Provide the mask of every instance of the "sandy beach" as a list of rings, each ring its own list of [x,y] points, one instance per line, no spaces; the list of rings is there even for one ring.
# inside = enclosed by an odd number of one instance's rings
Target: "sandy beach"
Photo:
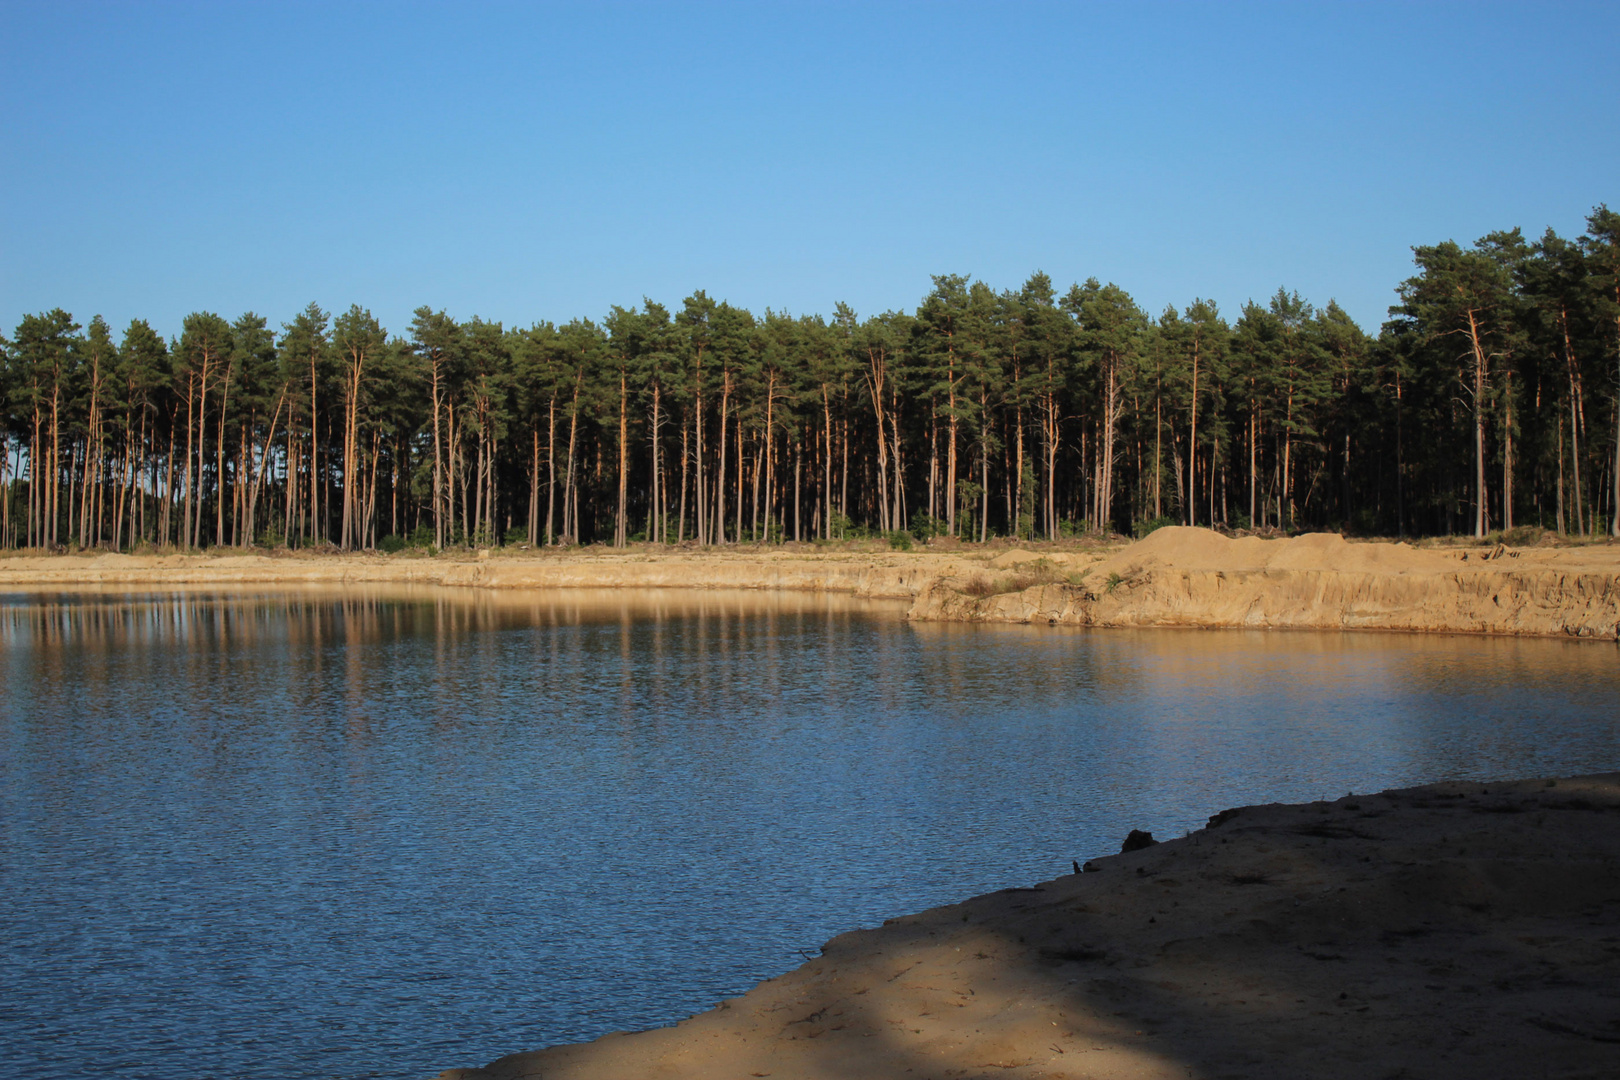
[[[1256,806],[1216,813],[1203,830],[1130,852],[1091,858],[1080,873],[966,900],[832,939],[816,960],[672,1027],[505,1057],[484,1067],[449,1069],[439,1080],[616,1080],[622,1078],[1113,1078],[1606,1078],[1620,1075],[1620,773],[1574,778],[1440,784],[1298,805]]]

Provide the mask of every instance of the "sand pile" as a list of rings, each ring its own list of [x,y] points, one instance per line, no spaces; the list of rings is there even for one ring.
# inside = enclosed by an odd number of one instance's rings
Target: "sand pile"
[[[1417,549],[1405,543],[1352,543],[1337,533],[1313,533],[1287,539],[1268,540],[1256,537],[1231,538],[1204,528],[1168,527],[1157,530],[1097,569],[1106,572],[1117,564],[1134,562],[1178,569],[1248,571],[1330,569],[1345,572],[1382,572],[1391,573],[1440,572],[1457,566],[1455,556]]]
[[[1566,780],[1444,784],[1297,806],[1271,805],[1224,812],[1191,836],[1088,862],[1090,871],[980,897],[833,939],[815,961],[674,1027],[507,1057],[482,1069],[451,1069],[441,1080],[771,1077],[780,1080],[845,1077],[1430,1078],[1526,1077],[1605,1078],[1620,1075],[1620,773]]]
[[[1620,546],[1568,549],[1416,549],[1403,543],[1355,543],[1335,534],[1308,534],[1291,539],[1229,538],[1203,528],[1165,527],[1062,580],[1043,584],[999,593],[968,577],[942,577],[923,590],[909,613],[917,620],[1023,622],[1102,626],[1170,626],[1316,629],[1378,629],[1620,638]]]

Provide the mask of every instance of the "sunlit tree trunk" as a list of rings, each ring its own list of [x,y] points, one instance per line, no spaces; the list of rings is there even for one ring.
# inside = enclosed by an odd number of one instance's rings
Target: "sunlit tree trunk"
[[[225,461],[226,423],[233,365],[227,361],[222,390],[222,396],[216,442],[216,523],[215,546],[223,546],[226,541],[224,526]]]
[[[618,487],[615,534],[615,547],[625,547],[627,542],[628,449],[628,387],[626,374],[621,364],[619,375],[619,392]]]
[[[1474,536],[1483,537],[1486,530],[1485,451],[1485,386],[1488,369],[1488,360],[1481,343],[1476,310],[1471,308],[1467,311],[1469,340],[1473,361],[1473,400],[1476,496]]]
[[[1187,480],[1188,488],[1187,511],[1187,525],[1196,526],[1196,517],[1196,442],[1201,343],[1195,335],[1193,345],[1191,379],[1190,428],[1187,459]]]
[[[1576,533],[1584,535],[1586,531],[1583,513],[1583,489],[1580,464],[1580,437],[1584,427],[1583,393],[1579,367],[1575,357],[1569,331],[1567,309],[1561,305],[1559,315],[1569,385],[1571,469],[1571,483],[1572,507]],[[1560,434],[1560,453],[1562,453],[1562,438]]]
[[[714,492],[715,526],[711,542],[718,544],[725,544],[725,529],[726,493],[725,480],[727,468],[727,415],[730,392],[730,372],[728,367],[723,373],[722,384],[722,394],[719,413],[719,423],[720,443],[718,451],[717,475]]]
[[[556,479],[555,444],[556,434],[556,396],[553,392],[549,398],[548,407],[547,478],[546,542],[550,544],[556,542],[554,510]]]

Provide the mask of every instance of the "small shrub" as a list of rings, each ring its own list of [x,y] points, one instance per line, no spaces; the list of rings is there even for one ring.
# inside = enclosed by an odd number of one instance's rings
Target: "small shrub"
[[[982,575],[978,575],[963,582],[958,591],[966,595],[981,597],[992,595],[996,592],[989,578]]]
[[[1108,577],[1105,586],[1105,593],[1112,594],[1120,584],[1124,582],[1123,576],[1117,572],[1111,572]]]
[[[1067,570],[1048,559],[1042,558],[1020,565],[1008,581],[1019,591],[1035,586],[1068,581]]]
[[[383,537],[378,543],[378,549],[387,554],[394,554],[404,550],[407,545],[404,538],[396,534],[391,533]]]
[[[890,549],[909,552],[913,547],[912,534],[902,531],[893,531],[886,534]]]
[[[1532,546],[1541,540],[1546,530],[1539,526],[1531,525],[1524,525],[1503,531],[1501,535],[1501,542],[1509,546],[1518,547]]]
[[[837,511],[833,511],[830,518],[832,538],[839,540],[859,540],[871,538],[872,531],[868,526],[855,524],[849,517]]]
[[[1023,591],[1030,588],[1053,583],[1072,583],[1073,578],[1060,567],[1045,559],[1040,559],[1023,565],[1010,574],[994,578],[978,575],[966,581],[959,587],[959,591],[968,595],[983,597]]]
[[[939,519],[923,512],[917,512],[912,518],[909,532],[917,541],[926,541],[935,536],[945,533],[945,523]]]

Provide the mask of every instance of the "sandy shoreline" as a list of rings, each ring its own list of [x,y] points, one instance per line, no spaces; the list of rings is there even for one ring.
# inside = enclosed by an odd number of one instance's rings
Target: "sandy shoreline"
[[[746,589],[841,593],[857,597],[912,600],[909,617],[918,621],[1029,623],[1078,626],[1389,630],[1578,637],[1620,641],[1620,544],[1518,548],[1470,546],[1415,547],[1399,543],[1349,542],[1334,534],[1308,534],[1290,539],[1229,538],[1207,530],[1172,527],[1134,544],[929,548],[908,552],[881,549],[793,547],[686,550],[659,549],[486,552],[434,557],[278,554],[16,556],[0,559],[0,589],[28,590],[65,585],[142,586],[281,584],[327,585],[398,584],[496,589]]]
[[[944,576],[931,581],[914,603],[910,617],[921,620],[1048,623],[1052,625],[1336,630],[1361,629],[1620,639],[1620,545],[1564,548],[1413,547],[1402,543],[1356,543],[1334,534],[1308,534],[1289,539],[1228,538],[1208,530],[1171,527],[1110,553],[1058,582],[1031,581],[1028,587],[986,595],[983,580]],[[1007,566],[1008,584],[1022,585],[1015,575],[1034,565],[1011,553],[998,560]]]
[[[979,564],[953,554],[888,552],[799,552],[768,549],[716,551],[586,549],[560,552],[483,553],[425,557],[370,554],[262,554],[23,556],[0,559],[0,589],[33,589],[61,585],[148,586],[195,585],[326,585],[393,584],[495,589],[628,589],[649,588],[746,589],[845,593],[862,598],[911,599],[934,577],[968,572]]]
[[[506,1057],[482,1068],[447,1070],[439,1080],[773,1077],[778,1080],[843,1077],[1426,1078],[1530,1077],[1595,1078],[1620,1075],[1620,773],[1577,778],[1441,784],[1301,805],[1267,805],[1216,814],[1206,829],[1141,850],[1091,860],[1087,871],[942,907],[830,940],[820,958],[675,1026]]]

